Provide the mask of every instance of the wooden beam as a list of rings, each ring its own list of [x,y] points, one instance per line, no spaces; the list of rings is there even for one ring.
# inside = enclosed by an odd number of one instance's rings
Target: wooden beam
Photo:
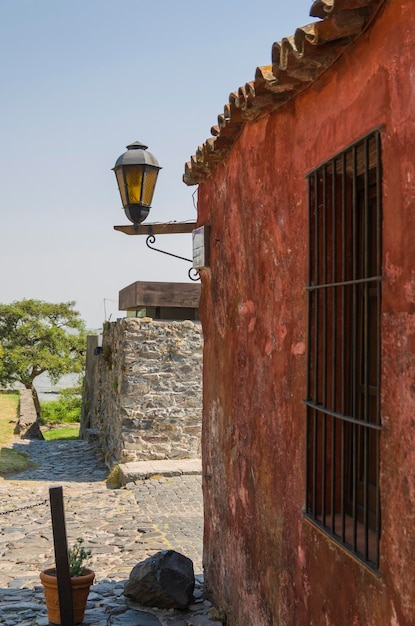
[[[200,284],[180,283],[146,282],[138,281],[119,291],[119,310],[136,310],[143,307],[167,307],[190,308],[198,308],[201,288]]]
[[[172,222],[170,223],[154,223],[134,225],[135,224],[128,225],[114,226],[115,230],[122,232],[128,235],[143,235],[150,236],[148,235],[173,234],[178,234],[191,233],[196,227],[196,222]]]

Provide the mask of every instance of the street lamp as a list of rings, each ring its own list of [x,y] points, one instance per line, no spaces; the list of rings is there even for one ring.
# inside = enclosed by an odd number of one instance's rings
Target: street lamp
[[[138,141],[127,146],[127,151],[118,158],[113,169],[115,173],[122,202],[127,218],[134,224],[139,224],[145,220],[149,213],[159,170],[161,169],[155,156],[147,151],[147,146]]]
[[[156,158],[147,150],[147,146],[137,141],[127,146],[127,151],[118,158],[113,169],[115,173],[124,210],[128,219],[134,224],[132,225],[114,226],[114,229],[129,235],[146,235],[146,245],[153,250],[188,262],[193,264],[188,273],[190,280],[199,280],[199,270],[207,265],[205,247],[207,250],[209,227],[202,227],[196,230],[196,225],[195,221],[187,222],[149,223],[141,224],[148,216],[160,167]],[[155,235],[170,234],[178,234],[180,233],[193,233],[194,255],[194,260],[154,247]]]

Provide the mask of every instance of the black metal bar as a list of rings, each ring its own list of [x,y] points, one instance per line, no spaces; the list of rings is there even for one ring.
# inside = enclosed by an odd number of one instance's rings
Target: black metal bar
[[[173,253],[169,252],[156,248],[152,245],[149,244],[155,244],[155,235],[151,234],[147,236],[146,240],[146,244],[150,249],[172,257],[192,263],[193,262],[192,260]]]
[[[338,287],[344,287],[357,285],[376,282],[380,283],[383,279],[383,275],[378,275],[372,277],[353,280],[348,280],[325,284],[324,283],[313,285],[308,285],[304,287],[304,291],[315,291],[321,289],[331,288]]]
[[[380,438],[378,435],[376,438],[376,479],[375,502],[375,514],[376,516],[375,521],[376,545],[376,549],[375,560],[377,567],[379,567],[380,559],[380,548],[381,524],[380,496],[379,472],[380,472],[379,466],[380,444]]]
[[[307,408],[306,425],[306,440],[307,444],[306,449],[306,510],[310,512],[310,495],[312,491],[310,482],[313,474],[310,470],[311,461],[313,457],[310,450],[311,434],[312,430],[311,425],[311,410]],[[307,331],[307,361],[308,365],[307,372],[307,388],[306,395],[309,400],[311,392],[311,370],[312,348],[312,304],[313,294],[308,293],[307,302],[308,310]],[[313,237],[314,227],[312,219],[313,193],[312,180],[310,178],[308,189],[308,203],[309,211],[308,215],[309,223],[308,235],[309,239],[308,255],[309,259],[308,276],[308,282],[311,284],[313,272],[313,261],[312,256],[313,252]]]
[[[336,482],[337,476],[336,472],[337,464],[337,424],[336,420],[332,418],[331,421],[331,482],[330,505],[331,525],[331,529],[334,533],[336,529]]]
[[[314,270],[315,280],[319,283],[320,263],[320,237],[319,222],[320,218],[319,203],[320,201],[318,172],[316,172],[314,178],[314,219],[315,225],[314,234],[315,238],[314,247]],[[320,361],[319,356],[319,320],[320,316],[319,311],[319,294],[316,294],[314,299],[315,315],[314,338],[314,399],[318,402],[319,386],[319,365]],[[319,424],[318,413],[314,410],[313,415],[314,419],[313,424],[313,515],[317,516],[318,472],[318,428]]]
[[[331,405],[333,410],[337,408],[336,404],[337,392],[336,394],[337,376],[337,352],[338,348],[337,335],[337,318],[338,314],[337,297],[337,289],[333,288],[332,292],[332,361],[333,365],[331,369],[332,373]],[[336,483],[337,475],[336,471],[337,467],[337,421],[331,417],[331,499],[331,529],[334,534],[336,527]],[[332,159],[332,246],[332,280],[335,281],[337,274],[337,213],[338,209],[337,196],[337,181],[336,162]]]
[[[322,283],[327,284],[327,278],[328,254],[327,245],[327,222],[328,202],[327,196],[328,192],[327,185],[327,165],[322,167],[322,199],[323,203],[322,210]],[[324,406],[327,406],[327,352],[328,348],[327,341],[327,289],[322,290],[322,389],[322,401]],[[322,449],[321,460],[321,488],[322,510],[322,517],[323,525],[326,526],[326,501],[327,479],[327,416],[323,414],[322,421],[322,441],[321,445]]]
[[[364,533],[364,556],[367,561],[369,558],[369,486],[369,432],[367,428],[363,428],[363,449],[364,459],[363,463],[364,487],[363,517]]]
[[[154,234],[152,234],[152,229],[150,225],[148,229],[149,230],[149,234],[146,239],[146,244],[148,248],[154,251],[157,251],[163,254],[191,263],[193,263],[192,260],[170,252],[162,250],[153,246],[156,240]],[[191,267],[188,272],[188,275],[191,280],[194,281],[200,280],[200,276],[198,271],[195,268]]]
[[[352,146],[352,277],[355,282],[358,278],[358,258],[359,250],[357,237],[359,233],[358,228],[357,201],[357,146]],[[358,330],[357,327],[358,311],[357,292],[357,286],[354,282],[352,286],[352,331],[351,336],[352,354],[351,385],[352,407],[351,414],[356,418],[357,412],[357,355]],[[358,460],[357,453],[357,428],[355,424],[352,428],[352,465],[351,469],[352,483],[352,504],[353,534],[352,545],[355,552],[357,548],[357,464]]]
[[[62,487],[54,487],[49,490],[54,546],[60,613],[62,626],[75,626],[72,597],[72,590],[69,566],[67,541]]]
[[[319,295],[317,292],[314,301],[315,308],[314,313],[315,318],[314,333],[315,336],[314,341],[314,398],[317,403],[318,401],[319,377],[319,320],[320,314],[319,299]],[[318,173],[316,172],[314,177],[315,197],[315,230],[314,234],[315,238],[314,245],[315,256],[314,267],[315,281],[319,284],[320,276],[319,239],[319,188]]]
[[[342,270],[341,274],[342,282],[342,309],[341,313],[342,317],[342,334],[341,351],[342,355],[341,378],[341,414],[346,415],[346,385],[347,381],[346,342],[347,320],[346,293],[347,260],[346,237],[347,215],[346,211],[347,205],[347,192],[346,177],[347,173],[346,154],[344,151],[341,158],[342,160],[342,187],[341,191],[342,195],[342,205],[341,209],[342,213],[342,262]],[[341,533],[342,541],[345,542],[345,527],[346,513],[345,509],[346,487],[346,422],[342,419],[341,436]]]
[[[313,477],[312,500],[312,513],[315,518],[317,515],[317,486],[318,482],[317,478],[318,456],[318,415],[315,410],[313,413]]]
[[[310,179],[308,189],[308,205],[309,209],[308,214],[308,282],[311,284],[313,275],[313,260],[312,256],[313,252],[313,240],[314,226],[312,220],[313,216],[312,213],[313,191],[312,181]],[[308,294],[307,302],[308,308],[307,330],[308,328],[307,345],[308,366],[307,373],[307,397],[310,398],[311,388],[311,370],[310,363],[312,354],[311,349],[312,313],[312,307],[311,294]]]
[[[199,271],[195,268],[191,267],[188,271],[188,275],[189,279],[196,282],[196,281],[200,280],[200,275]]]
[[[363,295],[364,301],[363,306],[364,310],[363,321],[363,379],[364,401],[364,420],[369,422],[369,360],[371,356],[369,342],[369,283],[363,284]],[[364,268],[364,277],[370,278],[370,258],[369,231],[370,227],[369,204],[369,141],[365,138],[364,145],[364,204],[363,213],[364,224],[363,228],[364,250],[363,258]]]
[[[337,419],[343,420],[348,423],[355,424],[359,426],[363,426],[374,431],[381,431],[383,427],[379,424],[373,423],[366,423],[361,420],[357,418],[334,411],[328,409],[321,404],[306,400],[303,400],[303,403],[307,406],[326,415],[331,416]]]
[[[381,150],[381,139],[380,132],[375,133],[376,147],[376,207],[377,215],[376,228],[377,250],[377,269],[378,273],[382,265],[382,252],[381,254],[382,246],[382,173]]]
[[[375,135],[376,139],[376,148],[377,152],[376,167],[376,220],[377,262],[376,273],[380,272],[382,264],[382,187],[381,138],[379,130]],[[381,423],[380,400],[381,372],[381,331],[380,327],[381,321],[381,284],[377,284],[376,288],[377,306],[378,333],[377,338],[377,388],[378,386],[377,401],[376,420],[379,425]],[[376,436],[376,481],[375,504],[376,515],[375,528],[377,540],[376,545],[376,563],[378,568],[380,559],[379,548],[379,543],[381,531],[380,525],[381,521],[380,502],[379,467],[380,443],[380,437]]]
[[[363,287],[363,293],[364,301],[363,305],[364,311],[363,327],[362,331],[363,337],[362,345],[363,353],[363,418],[366,422],[370,422],[369,411],[369,360],[372,356],[369,344],[369,284],[366,283]],[[364,267],[363,269],[365,278],[370,276],[370,259],[369,255],[370,251],[369,238],[370,219],[369,212],[369,141],[367,137],[363,142],[364,158],[364,184],[363,231],[364,248],[363,261]],[[369,440],[368,431],[365,427],[362,434],[363,438],[361,445],[363,445],[363,515],[364,537],[364,554],[366,561],[369,556],[368,552],[369,548],[369,495],[368,491],[369,483]]]
[[[357,470],[358,456],[357,444],[358,446],[357,429],[357,425],[354,424],[352,428],[352,509],[353,529],[352,542],[353,550],[357,552],[357,529],[358,525],[357,522],[358,518],[357,485],[357,480],[358,474]]]

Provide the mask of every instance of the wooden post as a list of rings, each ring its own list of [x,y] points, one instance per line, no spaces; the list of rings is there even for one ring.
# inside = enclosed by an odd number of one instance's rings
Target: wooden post
[[[54,487],[49,489],[54,545],[56,569],[61,621],[61,626],[75,626],[72,597],[72,590],[69,567],[67,539],[65,521],[62,487]]]

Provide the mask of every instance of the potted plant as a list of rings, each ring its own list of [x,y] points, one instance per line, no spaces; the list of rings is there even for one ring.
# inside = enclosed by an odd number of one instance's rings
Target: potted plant
[[[91,551],[83,548],[83,538],[77,538],[76,542],[68,551],[68,556],[72,590],[72,596],[75,624],[81,624],[83,619],[90,587],[96,574],[92,570],[85,567],[91,556]],[[40,573],[40,578],[43,585],[49,621],[53,624],[61,624],[56,568],[48,568]]]

